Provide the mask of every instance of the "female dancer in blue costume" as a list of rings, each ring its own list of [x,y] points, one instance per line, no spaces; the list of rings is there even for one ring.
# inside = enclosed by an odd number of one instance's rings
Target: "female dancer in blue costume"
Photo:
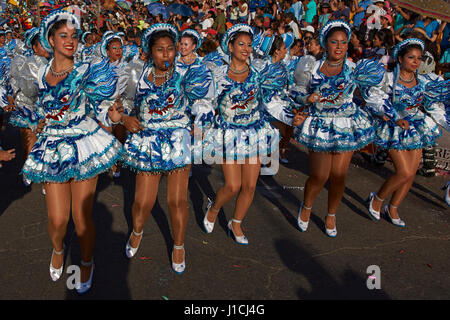
[[[289,81],[289,72],[285,63],[285,59],[287,54],[287,48],[282,36],[264,36],[259,49],[265,59],[255,59],[252,64],[260,70],[264,77],[268,77],[272,75],[279,75],[277,78],[277,85],[286,90],[288,89]],[[284,163],[288,163],[286,155],[287,147],[292,136],[293,126],[288,125],[269,116],[270,120],[274,127],[279,130],[281,137],[279,145],[280,153],[280,162]]]
[[[12,58],[16,54],[23,54],[24,48],[24,43],[20,40],[14,38],[13,35],[13,31],[11,30],[6,30],[5,33],[6,38],[5,41],[5,47],[7,51],[9,56]]]
[[[194,64],[200,64],[202,59],[200,58],[196,52],[202,45],[202,39],[200,35],[194,30],[190,29],[187,29],[182,32],[180,39],[180,45],[179,54],[176,60],[177,65],[182,68],[187,68]]]
[[[287,78],[281,68],[273,68],[274,64],[263,65],[267,70],[259,70],[248,63],[252,50],[253,30],[247,25],[239,24],[233,26],[225,33],[221,45],[223,51],[230,56],[230,63],[216,68],[212,68],[215,82],[218,89],[217,114],[214,120],[214,127],[205,133],[205,143],[204,156],[213,155],[215,159],[223,162],[222,168],[226,183],[217,192],[214,202],[209,201],[203,223],[206,232],[211,234],[219,210],[238,193],[233,217],[228,224],[229,235],[232,234],[238,244],[247,245],[248,241],[241,228],[241,224],[252,202],[261,165],[261,157],[276,153],[278,145],[278,131],[266,120],[266,111],[275,118],[288,124],[292,122],[293,115],[290,111],[291,101],[283,87]]]
[[[361,91],[368,86],[375,85],[381,82],[384,73],[384,69],[381,64],[370,61],[363,61],[356,66],[346,59],[348,44],[351,34],[351,28],[346,22],[337,20],[327,23],[320,31],[320,42],[327,52],[326,57],[312,64],[312,70],[303,73],[309,77],[294,88],[291,93],[302,107],[308,106],[307,111],[308,115],[302,124],[295,129],[295,139],[308,148],[311,173],[305,184],[304,201],[300,206],[298,214],[298,225],[301,231],[306,231],[308,226],[312,206],[314,201],[328,179],[330,183],[328,198],[328,214],[326,218],[326,234],[331,237],[336,237],[337,233],[335,216],[345,188],[345,177],[354,151],[358,150],[373,141],[375,133],[368,115],[356,106],[352,101],[354,91],[358,85]]]
[[[145,67],[137,84],[135,110],[139,123],[132,131],[125,144],[126,152],[123,158],[123,163],[137,171],[135,199],[132,207],[133,229],[126,246],[127,257],[133,257],[138,249],[142,237],[144,225],[150,214],[156,200],[160,180],[163,174],[167,174],[167,201],[169,209],[174,241],[172,256],[172,268],[177,274],[185,271],[185,261],[184,240],[188,216],[187,199],[187,192],[191,159],[191,132],[193,125],[201,128],[211,123],[214,113],[215,90],[211,74],[203,65],[197,65],[186,68],[179,68],[175,61],[178,33],[176,28],[168,24],[155,24],[145,31],[142,38],[142,47],[149,56],[151,63]],[[192,124],[192,114],[196,118]]]
[[[94,43],[94,35],[89,31],[86,32],[82,34],[81,40],[83,44],[83,46],[81,50],[81,55],[80,60],[86,62],[91,60],[94,56],[94,52],[97,47],[101,43]]]
[[[384,212],[393,224],[400,227],[405,227],[405,222],[399,218],[397,209],[409,191],[413,182],[420,163],[422,148],[435,145],[435,139],[442,135],[437,124],[450,131],[450,124],[446,117],[443,102],[449,102],[450,96],[450,81],[444,81],[432,75],[418,75],[417,70],[420,65],[422,55],[424,51],[424,44],[420,39],[411,38],[401,42],[394,47],[393,58],[397,63],[394,72],[386,73],[382,83],[370,90],[368,105],[377,117],[375,126],[377,135],[375,144],[388,151],[395,168],[395,173],[389,177],[377,192],[369,195],[369,213],[375,220],[379,220],[382,203],[388,196],[392,195],[389,204],[384,206]]]
[[[35,115],[36,105],[38,98],[38,72],[40,67],[48,63],[49,54],[41,45],[39,41],[39,28],[33,28],[25,35],[25,47],[31,49],[33,55],[16,55],[11,63],[10,76],[10,82],[14,92],[15,109],[12,113],[9,121],[12,125],[20,128],[20,133],[22,141],[24,161],[27,159],[32,147],[36,141],[36,133],[32,130],[35,130],[38,124],[37,118],[33,117]],[[24,184],[29,185],[30,181],[24,178]]]
[[[105,125],[110,126],[112,122],[117,122],[121,116],[115,104],[117,77],[110,65],[104,61],[74,64],[74,55],[78,41],[77,33],[80,27],[79,22],[74,14],[62,11],[57,11],[48,15],[42,22],[39,33],[40,41],[45,50],[53,53],[53,57],[49,63],[41,68],[38,75],[39,97],[36,113],[39,120],[37,140],[22,170],[24,176],[34,182],[45,182],[46,198],[49,219],[48,229],[53,248],[49,274],[54,282],[60,278],[63,270],[63,241],[71,211],[81,250],[81,281],[75,285],[79,294],[88,291],[91,287],[94,268],[93,260],[95,231],[91,214],[98,174],[108,170],[120,158],[122,146],[112,135],[100,128],[96,121],[87,116],[87,103],[94,107],[96,118]]]
[[[102,58],[108,60],[110,64],[116,67],[117,73],[122,74],[127,64],[125,63],[123,55],[124,50],[122,38],[117,34],[111,34],[106,36],[101,43],[101,52]],[[122,144],[125,143],[126,135],[126,130],[122,123],[118,123],[110,128],[104,128],[111,132]],[[112,168],[113,178],[120,178],[120,170],[119,166],[115,165]]]

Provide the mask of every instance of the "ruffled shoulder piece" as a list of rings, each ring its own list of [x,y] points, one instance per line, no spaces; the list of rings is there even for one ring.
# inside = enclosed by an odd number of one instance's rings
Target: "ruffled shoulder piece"
[[[230,60],[229,56],[222,54],[218,50],[208,54],[202,59],[202,63],[206,64],[210,69],[214,67],[224,66],[222,65],[227,64],[228,64]]]
[[[269,59],[265,59],[255,58],[256,59],[252,59],[251,65],[259,72],[260,72],[266,68],[270,63],[270,61]]]
[[[187,69],[184,75],[182,80],[182,84],[188,96],[192,100],[207,98],[213,98],[211,95],[215,92],[210,92],[213,88],[212,84],[213,80],[211,71],[204,65],[199,64],[197,65],[193,65]]]
[[[83,76],[83,87],[85,91],[89,96],[92,102],[100,102],[104,100],[111,99],[115,93],[118,88],[117,87],[118,76],[116,68],[110,64],[108,60],[104,59],[96,58],[89,63],[86,71]]]
[[[139,59],[136,60],[133,60],[129,62],[126,66],[124,70],[124,74],[127,75],[127,79],[126,88],[123,94],[128,98],[133,100],[135,95],[137,84],[145,66],[145,62]]]
[[[311,55],[305,55],[299,59],[294,72],[294,76],[295,84],[299,86],[303,86],[306,87],[306,85],[309,81],[312,73],[315,66],[318,61]]]
[[[364,60],[359,61],[354,70],[354,77],[355,81],[359,86],[364,87],[376,86],[376,85],[380,84],[383,79],[385,73],[385,69],[383,65],[380,61],[376,60],[366,59],[362,59]]]
[[[432,74],[428,74],[426,75],[419,75],[418,80],[424,83],[424,94],[425,102],[426,106],[427,106],[433,103],[441,102],[445,102],[450,103],[450,80],[444,80],[440,77],[436,75]]]
[[[227,73],[228,65],[225,64],[220,66],[214,65],[213,66],[207,65],[206,66],[212,73],[215,83],[217,84],[222,82],[225,81]]]
[[[39,70],[45,67],[48,62],[47,58],[40,57],[36,55],[32,55],[34,56],[25,57],[25,59],[18,59],[17,62],[18,64],[23,63],[23,66],[18,65],[17,68],[12,63],[11,68],[11,76],[14,81],[14,86],[17,86],[19,91],[20,89],[26,97],[32,98],[36,96],[37,92],[37,86],[39,74]]]
[[[288,76],[287,71],[284,65],[280,62],[278,63],[267,63],[264,68],[260,71],[261,83],[262,87],[269,90],[276,90],[282,90],[286,88],[288,81]]]

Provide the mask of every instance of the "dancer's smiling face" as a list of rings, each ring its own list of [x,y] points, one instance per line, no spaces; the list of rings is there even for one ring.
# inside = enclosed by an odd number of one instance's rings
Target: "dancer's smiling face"
[[[340,61],[344,59],[347,53],[348,49],[348,41],[347,34],[343,31],[335,31],[328,37],[326,42],[326,46],[328,57],[330,61]]]
[[[419,67],[422,61],[422,52],[420,49],[416,48],[412,48],[408,50],[403,55],[399,55],[399,61],[402,69],[408,72],[415,72]]]
[[[195,49],[196,45],[193,40],[192,38],[186,36],[186,37],[181,38],[180,45],[180,54],[183,56],[187,56],[193,53]]]
[[[58,53],[64,56],[68,57],[72,57],[77,49],[78,43],[78,36],[76,28],[71,27],[67,24],[63,24],[63,25],[56,29],[49,37],[49,42],[53,49],[56,55]]]
[[[230,41],[229,45],[229,49],[231,53],[232,57],[232,59],[235,59],[242,62],[246,62],[249,58],[252,51],[252,38],[247,34],[240,34],[242,35],[238,35],[234,41]]]

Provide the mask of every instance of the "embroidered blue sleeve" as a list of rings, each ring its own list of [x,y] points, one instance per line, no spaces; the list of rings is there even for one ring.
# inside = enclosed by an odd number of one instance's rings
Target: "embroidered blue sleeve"
[[[94,60],[89,66],[89,68],[85,76],[85,81],[83,82],[84,90],[91,106],[92,106],[97,119],[102,122],[103,125],[107,126],[111,126],[108,114],[108,108],[113,104],[117,97],[119,90],[118,85],[118,76],[114,67],[106,60]]]
[[[293,119],[292,108],[293,101],[291,99],[288,95],[287,88],[287,84],[288,78],[287,71],[281,63],[268,63],[260,73],[260,100],[265,110],[278,120],[290,125]]]
[[[366,88],[363,96],[366,102],[366,106],[373,115],[380,117],[384,115],[388,117],[391,121],[395,122],[400,119],[400,117],[397,112],[392,103],[392,95],[393,77],[392,73],[385,73],[381,82],[374,86]]]
[[[191,111],[195,118],[194,122],[196,126],[201,128],[210,126],[213,120],[214,114],[214,108],[216,93],[211,71],[207,69],[207,67],[203,65],[196,65],[189,68],[183,78],[182,83]]]
[[[362,95],[365,100],[371,87],[376,86],[382,82],[385,73],[385,69],[383,65],[378,60],[364,59],[359,61],[354,70],[354,78],[355,82],[359,88]]]
[[[438,76],[434,76],[430,75],[424,75],[425,82],[424,99],[424,107],[426,111],[437,123],[443,127],[448,131],[450,131],[450,117],[449,113],[450,95],[450,80],[444,80]]]

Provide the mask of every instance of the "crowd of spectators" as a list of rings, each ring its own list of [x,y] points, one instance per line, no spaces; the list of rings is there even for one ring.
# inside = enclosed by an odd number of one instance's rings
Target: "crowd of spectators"
[[[173,3],[184,4],[192,9],[193,15],[187,16],[170,13],[166,20],[162,14],[152,15],[146,7],[151,1],[128,1],[132,4],[129,9],[118,6],[114,0],[98,1],[70,1],[56,0],[49,2],[54,6],[70,6],[74,13],[80,15],[84,31],[91,31],[94,35],[94,42],[100,40],[102,34],[108,30],[125,32],[129,41],[139,44],[141,32],[155,22],[165,22],[173,24],[181,31],[188,28],[196,30],[206,39],[198,54],[203,55],[215,50],[220,42],[221,37],[230,26],[237,23],[249,23],[259,32],[274,34],[292,33],[299,41],[295,43],[304,48],[299,54],[305,54],[310,41],[316,38],[321,27],[329,20],[343,19],[352,24],[354,29],[349,52],[349,58],[355,61],[362,58],[376,57],[382,59],[389,69],[390,57],[393,46],[407,36],[412,34],[425,41],[427,49],[421,73],[434,72],[449,78],[450,48],[449,42],[450,28],[446,22],[441,22],[430,17],[422,16],[383,0],[233,0],[191,0],[159,1],[167,6]],[[16,37],[20,38],[24,30],[23,21],[23,14],[29,14],[33,24],[38,26],[39,18],[37,7],[32,6],[20,14],[7,9],[2,15],[3,27],[13,29]],[[42,15],[53,8],[41,7]]]

